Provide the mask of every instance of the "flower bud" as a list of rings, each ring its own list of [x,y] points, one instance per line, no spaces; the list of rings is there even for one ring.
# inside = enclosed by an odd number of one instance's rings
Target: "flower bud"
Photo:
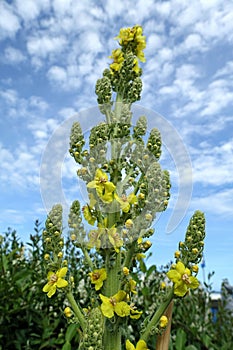
[[[175,258],[179,259],[178,258],[180,257],[181,253],[180,251],[176,251],[174,254]]]
[[[57,255],[58,258],[62,258],[63,257],[63,253],[60,251]]]
[[[67,318],[70,318],[72,316],[72,312],[70,308],[71,307],[67,307],[64,309],[64,313]]]
[[[162,328],[166,328],[167,324],[168,324],[168,320],[167,316],[163,315],[163,317],[162,315],[160,319],[159,326]]]
[[[131,228],[133,225],[133,221],[131,219],[127,219],[129,220],[126,220],[125,224],[126,228]]]
[[[123,267],[123,271],[124,275],[127,275],[125,276],[129,275],[129,269],[127,267]]]

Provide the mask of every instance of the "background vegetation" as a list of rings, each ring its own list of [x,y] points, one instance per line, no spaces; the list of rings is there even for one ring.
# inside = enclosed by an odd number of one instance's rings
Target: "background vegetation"
[[[30,240],[25,246],[17,236],[16,231],[10,229],[0,236],[0,269],[1,273],[0,296],[1,300],[0,307],[0,350],[15,349],[55,349],[70,350],[77,349],[77,344],[79,340],[79,329],[78,325],[68,323],[63,311],[68,304],[64,300],[63,295],[58,293],[50,299],[42,292],[42,288],[46,281],[46,273],[44,267],[44,249],[42,243],[40,222],[36,221],[34,234],[30,235]],[[211,312],[211,273],[207,283],[184,298],[175,300],[173,311],[170,350],[231,350],[233,342],[233,314],[227,309],[225,289],[222,289],[222,299],[219,303],[217,318],[216,320]],[[136,272],[133,279],[138,279],[139,289],[137,296],[137,307],[145,312],[140,320],[135,320],[131,333],[133,339],[142,322],[146,323],[151,310],[158,304],[161,293],[161,282],[165,281],[165,274],[170,266],[166,266],[158,269],[155,265],[149,267],[141,260],[141,269],[143,273],[139,280]],[[91,285],[85,270],[84,262],[77,249],[76,250],[68,239],[65,248],[65,254],[76,285],[75,296],[83,308],[90,297]],[[156,334],[148,344],[150,350],[155,350]]]

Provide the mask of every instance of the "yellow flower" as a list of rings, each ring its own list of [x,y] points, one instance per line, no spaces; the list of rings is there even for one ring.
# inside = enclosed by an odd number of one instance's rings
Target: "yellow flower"
[[[94,248],[99,249],[101,245],[101,241],[100,238],[102,233],[99,229],[97,230],[91,230],[88,235],[89,240],[87,244],[88,249]]]
[[[143,238],[141,237],[140,236],[137,240],[138,245],[141,245],[143,242]]]
[[[96,219],[92,214],[89,206],[87,205],[85,205],[82,209],[82,210],[84,217],[86,220],[90,225],[94,225],[94,224],[96,220]]]
[[[95,188],[98,196],[99,196],[99,198],[105,202],[109,203],[113,201],[113,193],[115,190],[115,185],[111,182],[108,181],[108,177],[106,173],[105,173],[100,169],[98,169],[96,170],[95,179],[87,184],[87,187],[90,188]]]
[[[133,71],[134,71],[138,74],[140,70],[140,68],[138,64],[138,61],[135,57],[133,64],[134,62]]]
[[[142,253],[137,253],[136,255],[136,259],[137,261],[141,261],[142,259],[146,258],[146,255]]]
[[[115,312],[118,316],[123,317],[128,316],[130,313],[130,307],[127,303],[122,300],[124,300],[126,296],[126,292],[122,290],[119,290],[118,293],[113,296],[109,298],[101,294],[100,295],[101,301],[102,299],[101,309],[104,316],[108,318],[113,318]]]
[[[160,328],[166,328],[166,327],[168,323],[168,318],[164,315],[160,317],[160,321],[159,324]]]
[[[181,254],[181,252],[179,251],[175,251],[174,256],[176,257],[174,258],[179,258]]]
[[[129,283],[129,287],[130,291],[131,292],[135,294],[137,294],[136,289],[135,291],[136,287],[136,283],[137,284],[135,280],[131,279],[130,279]]]
[[[110,228],[112,229],[108,229],[108,237],[110,242],[113,246],[116,252],[119,253],[119,248],[123,245],[123,241],[120,236],[115,227]]]
[[[119,71],[121,68],[123,64],[124,58],[123,51],[122,53],[121,49],[116,49],[112,51],[112,56],[109,57],[113,59],[113,63],[111,65],[110,63],[110,68],[115,71]]]
[[[199,283],[196,277],[192,276],[190,270],[184,266],[184,265],[180,260],[175,266],[175,268],[168,271],[167,276],[174,284],[174,294],[181,297],[185,295],[189,289],[189,288],[194,289],[196,289],[199,285]]]
[[[137,342],[136,349],[135,347],[127,338],[126,343],[126,350],[150,350],[147,347],[146,343],[144,340],[140,340]]]
[[[116,193],[114,196],[114,197],[119,203],[123,212],[128,213],[130,209],[131,205],[136,204],[138,202],[137,197],[134,193],[132,193],[128,196],[127,197],[124,193],[120,198]]]
[[[89,275],[91,279],[91,283],[94,284],[95,284],[95,290],[100,290],[103,285],[103,281],[106,280],[107,276],[107,274],[105,268],[101,268],[103,269],[97,269],[90,273],[89,274]]]
[[[66,268],[68,267],[64,267],[60,269],[57,272],[49,271],[47,276],[48,282],[43,288],[43,292],[46,292],[48,297],[50,298],[51,297],[55,294],[57,288],[63,288],[67,286],[68,284],[68,282],[64,279],[63,278],[66,274],[68,269]]]
[[[72,316],[72,312],[70,308],[71,307],[67,307],[64,309],[64,313],[67,318],[70,318]]]
[[[130,318],[135,319],[139,319],[142,313],[142,311],[139,311],[135,309],[135,308],[131,306],[130,309]]]

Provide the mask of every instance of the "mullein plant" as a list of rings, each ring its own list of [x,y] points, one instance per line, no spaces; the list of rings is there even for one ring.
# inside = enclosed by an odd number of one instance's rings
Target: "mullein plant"
[[[142,27],[138,25],[131,28],[122,28],[117,38],[120,47],[113,50],[111,56],[112,62],[109,67],[103,71],[103,76],[96,82],[96,93],[100,112],[105,116],[105,120],[91,129],[87,145],[79,122],[73,123],[70,139],[70,154],[78,165],[77,176],[85,182],[89,200],[81,205],[77,199],[71,205],[68,222],[70,238],[75,246],[82,251],[85,261],[85,267],[90,283],[90,304],[83,310],[73,295],[76,286],[69,267],[69,262],[63,258],[62,215],[62,205],[55,205],[48,216],[43,234],[46,251],[44,258],[48,269],[47,282],[42,289],[50,299],[57,293],[63,292],[69,303],[64,312],[70,323],[76,323],[80,330],[80,342],[76,347],[81,350],[135,350],[148,349],[147,344],[152,334],[161,334],[166,327],[169,321],[165,313],[173,298],[183,298],[192,289],[197,288],[199,284],[196,277],[203,250],[205,231],[205,220],[202,212],[198,211],[191,218],[184,242],[179,242],[179,249],[175,253],[176,262],[166,274],[170,283],[163,283],[160,293],[161,302],[157,309],[143,322],[141,332],[134,344],[129,340],[130,332],[128,331],[131,320],[138,320],[144,311],[137,308],[137,282],[132,278],[134,270],[146,256],[146,252],[151,246],[150,237],[154,234],[153,224],[157,213],[164,211],[167,207],[170,195],[170,186],[169,173],[161,168],[159,162],[162,142],[159,131],[154,128],[147,135],[147,120],[145,116],[140,116],[133,127],[131,105],[140,99],[142,87],[140,62],[145,62],[144,50],[146,46],[146,42]],[[94,258],[93,252],[98,255],[99,259]]]

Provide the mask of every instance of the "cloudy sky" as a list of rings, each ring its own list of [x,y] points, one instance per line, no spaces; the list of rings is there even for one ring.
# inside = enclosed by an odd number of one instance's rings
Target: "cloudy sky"
[[[33,0],[1,0],[0,5],[0,143],[0,231],[4,232],[9,226],[16,229],[24,241],[33,230],[33,223],[38,218],[43,222],[48,201],[57,198],[45,192],[50,184],[42,179],[45,171],[59,178],[58,183],[68,204],[78,196],[74,164],[63,150],[56,161],[56,147],[68,147],[67,134],[75,115],[79,118],[86,118],[85,111],[89,110],[93,116],[96,110],[95,83],[110,62],[108,57],[117,44],[113,39],[118,33],[120,28],[141,24],[147,39],[146,62],[143,66],[143,93],[139,105],[151,111],[151,118],[163,128],[162,121],[180,136],[182,154],[191,159],[192,180],[189,173],[189,186],[180,190],[183,197],[183,219],[169,234],[166,229],[179,193],[179,179],[185,178],[184,173],[185,169],[179,168],[179,151],[170,143],[171,134],[166,133],[166,127],[162,132],[165,142],[165,154],[161,161],[171,172],[171,177],[174,184],[169,210],[157,220],[152,262],[160,265],[170,261],[179,241],[183,239],[185,228],[194,209],[205,211],[207,223],[207,235],[205,252],[206,272],[216,271],[212,280],[214,289],[219,289],[222,279],[227,277],[233,285],[232,259],[233,255],[232,229],[233,225],[233,139],[232,135],[233,119],[233,50],[233,4],[231,0],[195,0],[191,2],[183,0],[158,1],[152,0],[119,1]],[[153,112],[161,116],[153,119]],[[45,156],[49,148],[50,153]]]

